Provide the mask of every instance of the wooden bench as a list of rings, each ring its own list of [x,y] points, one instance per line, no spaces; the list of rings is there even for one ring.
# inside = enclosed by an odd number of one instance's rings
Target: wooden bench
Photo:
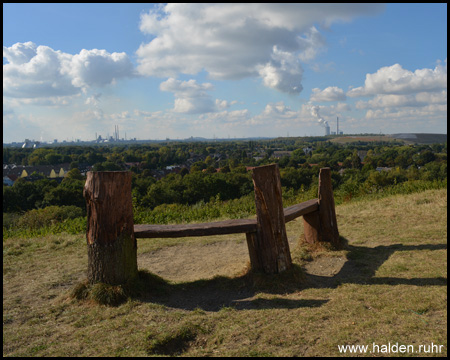
[[[331,180],[331,168],[320,168],[319,179],[318,198],[288,207],[283,209],[280,174],[277,163],[253,168],[252,175],[255,197],[256,219],[238,219],[196,224],[158,225],[134,225],[131,191],[131,172],[88,172],[83,194],[86,200],[87,215],[88,277],[90,283],[102,282],[114,285],[123,284],[137,275],[137,238],[159,238],[222,235],[245,232],[249,251],[251,269],[270,274],[280,273],[293,266],[286,233],[285,223],[303,215],[304,223],[304,234],[307,242],[329,242],[333,245],[339,245],[339,239]]]
[[[166,225],[158,225],[138,224],[134,225],[134,233],[136,238],[167,238],[186,237],[201,236],[222,235],[238,233],[252,233],[257,231],[257,219],[234,219],[230,220],[202,223]],[[308,201],[285,208],[284,213],[285,223],[293,220],[298,217],[311,213],[318,210],[318,199],[313,199]]]

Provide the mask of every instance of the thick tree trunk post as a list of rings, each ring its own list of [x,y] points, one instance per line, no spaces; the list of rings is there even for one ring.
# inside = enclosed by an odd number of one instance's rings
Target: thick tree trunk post
[[[256,240],[254,243],[255,249],[259,262],[255,265],[260,267],[266,273],[271,274],[283,272],[291,267],[292,263],[289,246],[286,233],[284,213],[282,202],[281,186],[279,169],[277,164],[273,164],[254,168],[252,176],[254,185],[257,221],[257,227]]]
[[[137,275],[137,246],[133,226],[133,214],[131,192],[131,172],[108,171],[106,172],[88,172],[83,194],[86,200],[87,214],[87,234],[86,232],[88,251],[88,279],[91,284],[99,282],[115,285],[123,284]]]
[[[322,241],[320,229],[320,220],[319,211],[315,211],[308,214],[303,215],[304,233],[305,241],[310,244],[314,244]]]
[[[318,189],[319,205],[320,230],[322,241],[330,243],[337,248],[341,246],[340,242],[335,210],[335,206],[332,186],[331,177],[331,168],[321,168],[319,175],[319,191]]]

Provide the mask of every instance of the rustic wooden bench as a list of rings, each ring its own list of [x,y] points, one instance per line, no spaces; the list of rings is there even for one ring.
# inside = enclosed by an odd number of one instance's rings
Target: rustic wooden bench
[[[331,168],[320,168],[319,179],[318,198],[288,207],[283,209],[280,175],[277,163],[253,168],[252,175],[255,197],[256,219],[238,219],[196,224],[156,225],[140,224],[134,225],[131,192],[131,172],[88,172],[84,190],[87,212],[88,278],[90,283],[102,282],[110,284],[122,284],[137,275],[137,238],[159,238],[222,235],[245,232],[249,251],[251,269],[270,274],[280,273],[293,266],[287,239],[285,223],[303,215],[304,233],[307,242],[329,242],[334,245],[339,245],[339,239],[331,180]]]

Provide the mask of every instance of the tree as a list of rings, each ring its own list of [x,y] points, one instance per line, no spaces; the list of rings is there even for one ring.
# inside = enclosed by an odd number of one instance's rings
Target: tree
[[[351,164],[352,168],[356,169],[360,169],[362,166],[360,158],[356,149],[353,152],[351,159]]]
[[[205,163],[208,167],[213,165],[214,161],[212,157],[209,155],[208,155],[205,160]]]
[[[81,180],[68,178],[63,181],[60,185],[47,191],[43,198],[43,205],[47,206],[50,205],[55,205],[59,206],[66,205],[71,205],[79,207],[83,209],[85,208],[85,202],[82,195],[84,183],[84,180]]]
[[[84,179],[79,169],[75,167],[75,168],[72,169],[68,171],[64,179],[63,178],[63,182],[67,180],[68,179],[73,179],[82,180]]]
[[[433,152],[429,150],[426,150],[421,152],[416,161],[416,164],[420,166],[422,166],[435,160],[436,158]]]
[[[216,173],[216,169],[212,166],[208,166],[205,170],[205,172],[209,174],[213,174]]]
[[[347,169],[352,167],[352,162],[351,158],[346,158],[343,162],[343,168]]]
[[[59,164],[63,162],[62,160],[62,156],[59,154],[54,153],[50,153],[46,155],[45,154],[45,159],[49,164],[54,165]]]
[[[17,191],[12,187],[7,186],[3,186],[3,213],[12,212],[19,212],[22,210],[20,206],[21,199]]]
[[[34,182],[30,182],[24,179],[18,179],[14,184],[12,188],[17,195],[16,199],[17,203],[13,207],[22,211],[25,211],[33,209],[42,202],[44,195],[38,188],[36,184],[40,181],[46,181],[46,179]]]

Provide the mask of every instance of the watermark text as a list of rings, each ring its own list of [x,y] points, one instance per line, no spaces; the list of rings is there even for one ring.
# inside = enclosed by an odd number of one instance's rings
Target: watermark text
[[[398,353],[417,354],[421,353],[426,354],[441,354],[443,351],[444,345],[440,345],[432,343],[430,344],[408,345],[396,343],[389,343],[387,344],[379,344],[373,343],[370,345],[338,345],[338,349],[340,353],[356,354],[360,353],[361,354],[371,353],[378,354],[394,354]]]

